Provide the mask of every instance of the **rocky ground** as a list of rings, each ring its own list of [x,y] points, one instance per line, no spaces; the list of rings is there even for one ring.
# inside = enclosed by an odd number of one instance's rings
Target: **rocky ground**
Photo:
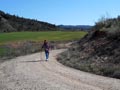
[[[81,70],[93,73],[100,75],[116,78],[119,78],[120,80],[120,35],[112,37],[114,36],[112,35],[110,36],[107,32],[103,31],[94,30],[92,31],[82,39],[76,43],[72,44],[72,45],[69,49],[69,50],[63,53],[58,57],[58,61],[64,64],[65,65]]]

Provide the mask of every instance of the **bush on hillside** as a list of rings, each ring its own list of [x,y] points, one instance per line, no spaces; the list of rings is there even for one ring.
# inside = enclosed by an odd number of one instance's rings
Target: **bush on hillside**
[[[120,16],[119,18],[109,19],[103,19],[100,21],[96,23],[96,24],[88,34],[77,43],[73,44],[71,48],[67,51],[63,53],[59,56],[58,57],[58,61],[64,64],[65,65],[81,70],[89,72],[100,75],[116,78],[120,79]],[[69,59],[67,58],[68,54],[69,51]]]

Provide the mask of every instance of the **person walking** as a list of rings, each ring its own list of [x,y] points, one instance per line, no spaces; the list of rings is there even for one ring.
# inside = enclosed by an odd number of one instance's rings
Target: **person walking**
[[[46,61],[48,61],[49,57],[49,46],[47,41],[45,39],[44,41],[41,49],[44,49],[45,53]]]

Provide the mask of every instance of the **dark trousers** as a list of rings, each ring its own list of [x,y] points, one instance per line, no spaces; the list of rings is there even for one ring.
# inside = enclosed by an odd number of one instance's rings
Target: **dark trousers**
[[[49,56],[49,51],[45,51],[46,60],[48,60]]]

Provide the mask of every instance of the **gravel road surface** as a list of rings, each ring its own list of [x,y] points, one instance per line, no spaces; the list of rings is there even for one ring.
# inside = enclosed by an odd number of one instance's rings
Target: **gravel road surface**
[[[84,72],[67,67],[57,62],[56,57],[59,53],[61,53],[66,50],[64,49],[61,49],[57,50],[52,50],[50,53],[50,57],[49,61],[46,62],[44,59],[44,52],[40,53],[30,54],[32,55],[21,56],[10,60],[2,63],[0,65],[0,90],[120,90],[120,80],[96,75]]]

